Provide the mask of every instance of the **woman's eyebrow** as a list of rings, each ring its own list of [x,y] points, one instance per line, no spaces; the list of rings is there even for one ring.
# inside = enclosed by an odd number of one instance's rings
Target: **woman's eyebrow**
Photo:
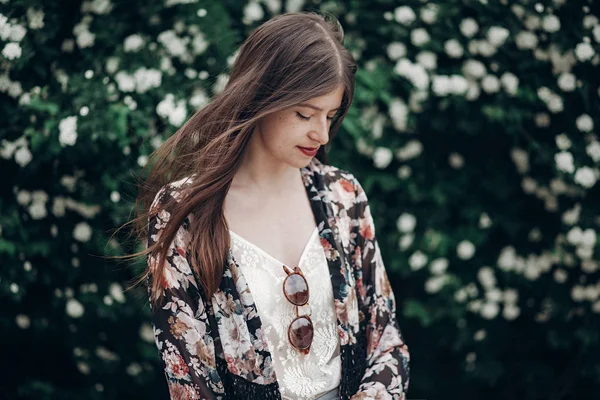
[[[324,111],[324,110],[320,108],[310,104],[306,103],[298,103],[297,106],[307,107],[310,108],[314,109],[318,111]],[[329,111],[336,111],[340,109],[342,107],[340,107],[336,108]]]

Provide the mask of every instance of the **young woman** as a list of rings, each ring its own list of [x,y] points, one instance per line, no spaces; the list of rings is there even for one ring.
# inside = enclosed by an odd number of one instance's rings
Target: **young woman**
[[[337,20],[306,12],[280,15],[259,26],[242,45],[226,87],[153,154],[152,167],[138,199],[147,206],[147,281],[156,339],[172,399],[404,399],[409,380],[409,354],[396,319],[395,300],[383,264],[366,195],[356,178],[351,173],[327,164],[326,150],[352,103],[356,65],[350,53],[343,46],[343,31]]]

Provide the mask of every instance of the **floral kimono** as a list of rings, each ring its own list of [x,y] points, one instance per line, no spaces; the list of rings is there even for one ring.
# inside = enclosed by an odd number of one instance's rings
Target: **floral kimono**
[[[341,382],[339,388],[339,399],[405,399],[409,381],[409,352],[397,323],[395,299],[389,283],[375,234],[375,229],[366,195],[358,181],[351,173],[322,163],[314,157],[308,166],[301,168],[302,177],[315,219],[322,246],[325,252],[333,290],[341,353]],[[230,250],[219,289],[210,299],[206,299],[190,264],[188,227],[195,222],[192,213],[182,223],[169,249],[165,271],[166,286],[161,294],[163,307],[152,307],[155,341],[161,356],[171,399],[281,399],[278,383],[272,363],[272,358],[261,328],[261,321],[247,283]],[[148,246],[156,242],[170,218],[170,212],[160,207],[166,196],[174,196],[182,180],[167,185],[158,192],[152,206],[148,229]],[[150,254],[147,260],[150,272],[154,271],[157,260]]]

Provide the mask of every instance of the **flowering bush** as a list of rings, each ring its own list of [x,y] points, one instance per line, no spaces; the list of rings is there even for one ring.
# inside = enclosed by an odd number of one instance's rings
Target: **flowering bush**
[[[90,0],[71,2],[0,0],[0,89],[4,102],[0,140],[2,203],[0,218],[0,293],[3,297],[3,359],[19,359],[2,369],[6,397],[41,398],[94,398],[165,397],[166,391],[150,325],[145,291],[122,291],[143,268],[143,260],[132,268],[108,263],[97,255],[117,255],[135,250],[137,245],[109,232],[128,220],[135,195],[132,173],[147,163],[149,154],[225,85],[237,46],[253,28],[276,13],[317,7],[337,16],[345,27],[347,44],[360,65],[354,104],[331,148],[331,163],[354,172],[368,192],[386,265],[396,293],[400,323],[413,355],[410,398],[443,398],[450,390],[460,398],[578,398],[599,389],[600,291],[597,243],[600,143],[596,133],[600,104],[600,40],[599,5],[591,1],[495,1],[450,2],[409,0],[396,7],[385,1],[358,2],[253,0],[239,4],[191,0],[133,1]]]

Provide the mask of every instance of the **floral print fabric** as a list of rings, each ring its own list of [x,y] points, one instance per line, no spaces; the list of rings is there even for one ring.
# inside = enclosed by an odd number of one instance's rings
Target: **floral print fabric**
[[[333,291],[342,362],[340,399],[405,399],[409,381],[409,353],[396,318],[396,305],[375,235],[375,228],[365,192],[352,174],[313,158],[308,166],[300,169],[328,265]],[[169,249],[165,267],[166,286],[160,296],[162,307],[152,307],[154,333],[172,399],[223,399],[240,397],[261,399],[280,398],[278,380],[261,322],[247,282],[230,251],[219,290],[209,299],[204,299],[189,263],[189,226],[194,223],[194,215],[190,214],[181,225]],[[177,189],[183,184],[183,180],[165,186],[158,192],[152,205],[148,228],[148,246],[156,242],[170,218],[170,212],[161,206],[166,196],[179,197]],[[148,286],[157,262],[152,254],[147,259],[150,274]]]

